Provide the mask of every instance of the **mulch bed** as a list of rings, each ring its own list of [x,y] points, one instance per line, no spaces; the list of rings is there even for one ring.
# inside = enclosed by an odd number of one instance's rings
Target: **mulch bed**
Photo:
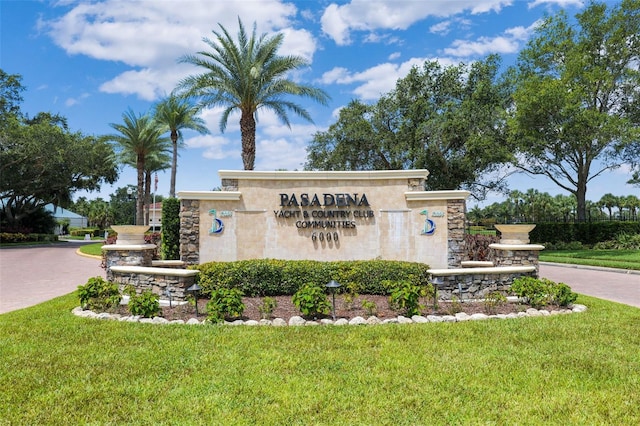
[[[460,302],[456,303],[439,301],[435,310],[432,299],[424,299],[422,302],[423,308],[420,313],[424,316],[429,315],[454,315],[458,312],[464,312],[470,315],[475,313],[494,314],[507,314],[525,311],[529,306],[516,303],[508,303],[495,307],[493,311],[489,312],[484,302]],[[371,295],[360,295],[351,306],[347,305],[342,295],[336,295],[336,318],[344,318],[349,320],[357,316],[367,318],[372,314],[361,307],[362,301],[367,300],[376,303],[377,311],[374,315],[380,319],[396,318],[403,313],[392,310],[389,305],[387,296]],[[287,321],[293,316],[302,316],[300,312],[292,302],[292,296],[274,296],[277,306],[269,319],[281,318]],[[161,307],[162,312],[161,316],[168,320],[174,320],[181,319],[185,321],[195,317],[195,307],[191,304]],[[259,308],[264,301],[261,297],[243,297],[245,309],[242,317],[232,319],[251,320],[262,320]],[[206,318],[206,305],[208,300],[200,299],[198,304],[199,320]],[[125,304],[119,308],[117,312],[123,315],[130,315]],[[327,315],[307,319],[313,319],[332,318],[331,312]]]

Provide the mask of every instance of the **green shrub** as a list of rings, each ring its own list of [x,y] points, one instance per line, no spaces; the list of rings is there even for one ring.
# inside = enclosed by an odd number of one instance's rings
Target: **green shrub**
[[[101,311],[116,307],[121,302],[121,296],[116,283],[109,282],[98,276],[90,278],[85,285],[78,286],[78,295],[82,309],[99,310]]]
[[[531,242],[538,243],[546,242],[555,244],[561,242],[569,242],[578,241],[585,245],[593,246],[595,243],[611,240],[615,240],[616,235],[624,233],[632,235],[640,234],[640,221],[612,221],[608,222],[588,222],[566,223],[538,223],[530,233]]]
[[[390,288],[389,305],[392,309],[404,314],[408,316],[419,315],[422,306],[420,304],[420,298],[427,296],[428,292],[425,286],[417,285],[409,280],[403,280],[396,282],[388,281],[387,284]]]
[[[547,242],[543,244],[547,250],[581,250],[587,247],[579,241],[573,241],[571,242],[557,242],[555,243]]]
[[[457,296],[453,295],[452,294],[451,301],[446,306],[446,313],[449,315],[454,315],[457,313],[462,312],[462,304],[460,300]]]
[[[572,292],[571,288],[567,284],[563,283],[558,283],[554,286],[553,299],[553,303],[559,306],[568,306],[574,303],[578,296],[576,293]]]
[[[359,296],[359,292],[361,287],[358,283],[350,282],[344,286],[345,290],[343,294],[343,299],[344,309],[351,310],[355,308],[355,302]]]
[[[631,234],[622,232],[616,235],[614,239],[606,241],[600,242],[594,245],[594,249],[603,250],[609,249],[622,250],[640,250],[640,234]]]
[[[499,292],[495,291],[487,294],[483,302],[485,311],[487,314],[491,315],[496,313],[498,307],[503,306],[507,303],[507,298]]]
[[[552,297],[551,293],[552,289],[550,285],[551,281],[546,279],[539,279],[532,277],[520,277],[515,279],[511,287],[513,293],[522,298],[534,308],[540,308],[550,303]]]
[[[363,300],[361,303],[362,308],[364,309],[367,316],[377,315],[378,308],[375,302],[367,300]]]
[[[303,316],[310,317],[316,317],[320,315],[329,313],[331,306],[324,291],[324,288],[319,285],[312,283],[308,283],[304,285],[293,295],[292,300],[295,306],[299,309]]]
[[[377,260],[369,261],[338,261],[328,262],[305,260],[256,259],[230,262],[209,262],[194,267],[200,271],[197,279],[204,295],[208,295],[214,290],[221,287],[238,288],[246,295],[251,297],[264,296],[292,295],[308,282],[323,287],[331,278],[341,283],[353,283],[357,285],[361,294],[388,295],[388,290],[382,283],[387,280],[398,281],[411,276],[411,280],[417,284],[427,283],[429,265],[416,262],[390,261]]]
[[[271,297],[267,296],[263,298],[262,303],[258,307],[262,319],[267,319],[272,317],[274,311],[277,306],[277,300]]]
[[[180,201],[176,198],[168,198],[163,200],[162,207],[162,222],[161,237],[162,241],[161,248],[161,255],[164,260],[176,260],[180,259],[180,220],[179,216],[180,208]]]
[[[127,293],[130,297],[128,305],[128,308],[132,315],[138,315],[146,318],[150,318],[160,315],[159,295],[153,293],[149,290],[145,290],[138,295],[132,287],[127,289]]]
[[[242,300],[243,295],[242,291],[236,288],[219,288],[211,293],[211,297],[207,305],[207,319],[214,323],[222,322],[225,319],[240,317],[244,313],[245,306]]]
[[[523,299],[534,308],[539,308],[549,304],[555,304],[561,306],[567,306],[573,303],[577,298],[577,294],[573,293],[568,285],[561,283],[557,283],[545,278],[522,277],[515,279],[511,287],[512,292]]]

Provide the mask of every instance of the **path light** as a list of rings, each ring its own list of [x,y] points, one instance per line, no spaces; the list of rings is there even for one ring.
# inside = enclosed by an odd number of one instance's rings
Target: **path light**
[[[443,278],[439,276],[434,276],[431,282],[434,287],[434,310],[437,310],[437,291],[438,287],[443,285],[444,284],[444,280]]]
[[[196,283],[193,284],[193,285],[186,289],[186,292],[190,294],[194,297],[196,317],[198,316],[198,298],[201,287]]]
[[[169,307],[172,308],[172,294],[168,286],[163,294],[168,298],[169,302]]]
[[[336,313],[335,304],[335,293],[338,288],[342,286],[340,284],[334,280],[332,280],[324,286],[330,290],[332,294],[333,304],[333,314],[332,316],[334,321],[336,320],[336,316],[335,311]]]

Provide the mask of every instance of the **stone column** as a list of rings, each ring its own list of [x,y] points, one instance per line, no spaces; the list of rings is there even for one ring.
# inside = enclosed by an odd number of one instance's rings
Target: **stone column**
[[[192,200],[182,199],[180,210],[180,259],[189,265],[196,265],[200,263],[199,254],[199,237],[200,215],[200,200]]]
[[[466,204],[465,200],[456,199],[447,201],[447,215],[448,237],[447,243],[448,257],[448,268],[456,268],[461,267],[461,263],[465,256],[465,246],[464,242],[465,230],[465,210]]]

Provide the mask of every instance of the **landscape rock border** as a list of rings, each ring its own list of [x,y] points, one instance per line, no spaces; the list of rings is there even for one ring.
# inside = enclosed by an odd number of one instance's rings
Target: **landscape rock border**
[[[293,316],[287,321],[281,318],[276,318],[272,320],[246,320],[226,321],[220,325],[237,326],[305,326],[330,325],[338,326],[351,325],[405,324],[476,321],[495,319],[514,319],[528,317],[550,316],[586,312],[587,306],[579,304],[575,304],[565,309],[550,310],[530,308],[525,311],[516,313],[489,315],[478,313],[470,315],[463,312],[452,315],[429,315],[425,316],[417,315],[410,317],[399,316],[395,318],[381,320],[375,316],[366,318],[357,316],[349,320],[341,318],[334,321],[330,319],[322,319],[318,321],[306,320],[300,316]],[[193,317],[187,321],[181,320],[168,320],[162,317],[146,318],[139,316],[125,316],[120,314],[102,313],[97,313],[90,310],[83,310],[80,306],[72,310],[73,314],[79,317],[126,322],[134,322],[156,324],[175,324],[198,325],[208,324],[207,319],[199,320]]]

